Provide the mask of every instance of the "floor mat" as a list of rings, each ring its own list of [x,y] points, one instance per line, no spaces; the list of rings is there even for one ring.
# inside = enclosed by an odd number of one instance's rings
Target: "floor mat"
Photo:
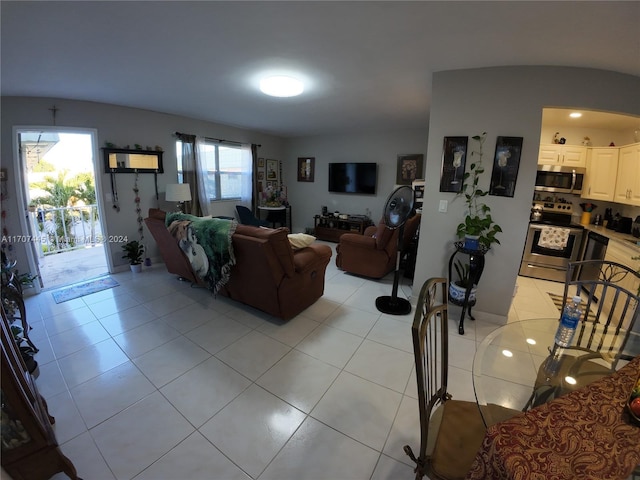
[[[549,296],[552,300],[560,312],[562,309],[563,300],[563,296],[547,292]],[[595,316],[593,312],[589,312],[589,317],[586,319],[589,321],[593,321],[595,320]],[[582,314],[584,315],[585,306],[581,305]]]
[[[80,283],[59,289],[52,292],[52,295],[56,303],[62,303],[77,298],[104,290],[118,286],[119,286],[119,283],[110,277],[103,277],[91,281]]]

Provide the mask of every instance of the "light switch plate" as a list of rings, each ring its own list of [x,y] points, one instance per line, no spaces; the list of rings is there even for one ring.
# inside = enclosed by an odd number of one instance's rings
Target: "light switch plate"
[[[440,200],[439,202],[439,206],[438,211],[441,213],[446,213],[447,211],[448,205],[448,201],[446,200]]]

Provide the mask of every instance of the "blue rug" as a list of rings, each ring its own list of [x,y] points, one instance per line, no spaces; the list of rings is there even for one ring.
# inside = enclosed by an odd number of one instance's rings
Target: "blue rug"
[[[110,277],[102,277],[97,279],[82,283],[75,284],[52,292],[52,296],[57,304],[62,303],[77,298],[104,290],[118,286],[120,284]]]

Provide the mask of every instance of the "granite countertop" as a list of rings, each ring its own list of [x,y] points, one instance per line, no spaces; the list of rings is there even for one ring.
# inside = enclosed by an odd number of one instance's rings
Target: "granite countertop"
[[[598,226],[592,224],[588,225],[584,225],[585,230],[595,232],[609,238],[609,240],[616,241],[628,247],[635,248],[640,254],[640,238],[637,238],[629,234],[620,233],[613,230],[608,229],[602,226]]]

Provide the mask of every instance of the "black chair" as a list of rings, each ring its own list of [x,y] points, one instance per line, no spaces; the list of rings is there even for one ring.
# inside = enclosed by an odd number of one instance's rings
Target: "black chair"
[[[427,475],[432,479],[464,479],[471,466],[482,443],[486,430],[478,405],[474,402],[453,400],[447,390],[448,364],[448,349],[447,280],[443,278],[431,278],[425,282],[421,290],[412,327],[413,342],[417,380],[421,438],[419,454],[417,459],[409,445],[404,446],[404,451],[416,464],[414,479],[418,480]],[[517,412],[509,411],[505,418]]]
[[[262,227],[268,227],[269,223],[265,221],[261,220],[254,216],[250,209],[244,206],[240,205],[236,205],[236,209],[238,216],[238,220],[240,224]]]
[[[640,273],[622,264],[603,260],[587,260],[570,263],[567,268],[562,309],[576,295],[583,299],[581,305],[583,312],[571,346],[563,349],[554,346],[539,371],[532,396],[524,409],[534,407],[551,399],[579,388],[615,370],[620,360],[631,360],[634,356],[627,352],[631,350],[628,344],[631,331],[637,323],[640,312]]]

